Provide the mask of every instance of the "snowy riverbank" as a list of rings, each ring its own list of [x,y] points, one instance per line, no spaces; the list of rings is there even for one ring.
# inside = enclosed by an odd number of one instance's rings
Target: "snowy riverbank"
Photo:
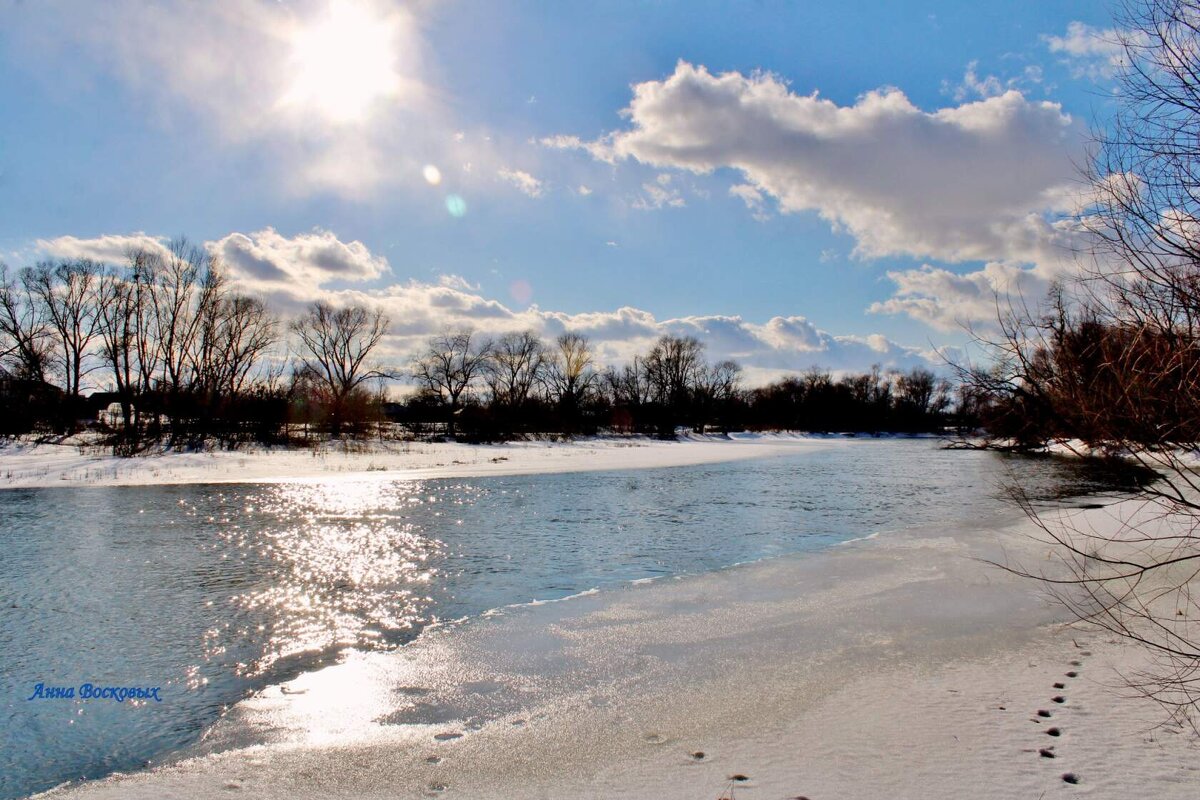
[[[1025,523],[1003,529],[908,532],[845,545],[819,555],[785,557],[682,579],[667,579],[498,613],[464,627],[433,631],[397,653],[364,655],[272,688],[238,705],[211,731],[196,757],[161,769],[51,792],[52,797],[118,798],[205,797],[234,792],[259,798],[355,797],[586,798],[601,796],[687,798],[725,797],[732,782],[737,797],[994,798],[1059,796],[1191,798],[1200,779],[1194,738],[1162,723],[1161,709],[1119,697],[1120,673],[1137,669],[1144,655],[1097,635],[1065,629],[1063,609],[1042,600],[1037,586],[981,562],[979,558],[1016,558],[1033,567],[1050,556]],[[1132,511],[1121,504],[1068,513],[1097,527],[1118,524]]]
[[[841,437],[810,437],[787,434],[735,434],[731,436],[695,436],[672,442],[643,438],[587,438],[564,442],[527,441],[490,445],[447,443],[373,441],[358,443],[327,443],[311,449],[253,448],[231,451],[161,452],[120,459],[98,449],[62,444],[10,444],[0,447],[0,488],[268,482],[374,475],[390,479],[466,477],[682,466],[764,456],[837,445]]]

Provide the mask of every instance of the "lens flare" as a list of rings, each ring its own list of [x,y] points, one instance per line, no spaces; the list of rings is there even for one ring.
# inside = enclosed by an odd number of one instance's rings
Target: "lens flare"
[[[440,170],[435,165],[429,164],[424,167],[422,173],[425,180],[428,184],[435,186],[440,184],[442,180],[442,176]]]
[[[522,279],[518,279],[511,284],[509,288],[509,293],[513,300],[522,305],[527,305],[531,301],[533,293],[533,289],[530,283],[526,280]]]
[[[445,204],[447,210],[450,215],[456,218],[461,218],[467,213],[467,205],[464,199],[460,196],[456,194],[452,194],[446,197]]]

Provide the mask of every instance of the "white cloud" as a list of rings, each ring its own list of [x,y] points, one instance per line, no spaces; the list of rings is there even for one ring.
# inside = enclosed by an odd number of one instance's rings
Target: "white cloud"
[[[1074,77],[1085,77],[1095,80],[1112,78],[1125,62],[1123,42],[1129,41],[1130,37],[1141,38],[1136,34],[1116,29],[1099,29],[1078,21],[1071,21],[1063,36],[1048,35],[1041,37],[1051,52],[1061,55],[1069,66]]]
[[[551,149],[564,150],[584,150],[598,160],[612,163],[613,159],[610,149],[602,142],[591,143],[583,141],[580,137],[572,135],[560,135],[540,138],[539,143],[543,146]]]
[[[131,253],[140,250],[167,255],[167,238],[151,236],[141,232],[127,235],[104,235],[99,237],[83,239],[72,236],[62,236],[52,239],[40,239],[36,241],[36,249],[48,256],[69,259],[89,259],[107,264],[118,265],[126,263]]]
[[[438,285],[444,287],[466,292],[478,292],[481,288],[479,284],[472,284],[467,280],[461,276],[450,274],[445,274],[438,277]],[[496,270],[491,270],[495,275],[500,273]]]
[[[436,283],[411,281],[364,292],[347,289],[323,293],[328,299],[376,303],[386,309],[393,321],[394,334],[389,345],[393,357],[400,360],[419,350],[427,337],[442,330],[469,327],[487,336],[530,329],[550,338],[570,329],[590,337],[602,362],[615,365],[627,363],[634,355],[646,352],[656,339],[665,334],[697,336],[706,346],[709,359],[735,358],[746,368],[748,380],[761,382],[818,365],[838,372],[865,370],[877,363],[887,368],[907,369],[916,366],[941,366],[941,361],[917,348],[900,345],[881,336],[840,336],[821,330],[801,316],[775,317],[760,325],[735,316],[710,315],[660,319],[645,310],[627,306],[616,310],[569,313],[541,309],[536,306],[517,311],[485,295],[480,289],[455,276],[444,276]]]
[[[580,137],[572,135],[553,135],[555,136],[544,137],[539,140],[541,145],[554,149],[582,149],[587,147]]]
[[[1034,307],[1044,298],[1052,282],[1067,276],[1069,270],[1065,265],[1049,268],[1037,266],[1027,267],[1009,263],[989,262],[981,269],[961,274],[927,264],[918,269],[887,272],[888,277],[897,285],[893,298],[872,304],[868,310],[873,313],[905,314],[943,331],[948,331],[970,327],[994,327],[1011,306],[1019,311],[1022,303]]]
[[[542,181],[525,171],[502,168],[497,173],[500,178],[506,181],[531,198],[540,198],[544,192],[544,185]]]
[[[632,307],[577,313],[543,310],[534,305],[519,311],[485,295],[481,287],[453,274],[442,275],[433,281],[410,280],[380,286],[380,280],[391,272],[389,263],[358,241],[344,242],[331,232],[319,230],[287,237],[270,228],[247,234],[234,232],[204,245],[219,258],[239,289],[255,293],[286,317],[318,298],[337,303],[364,303],[384,309],[393,323],[384,358],[402,368],[429,336],[448,329],[471,328],[486,336],[532,329],[548,339],[570,329],[590,337],[603,364],[624,365],[636,354],[645,353],[657,338],[665,334],[695,336],[706,344],[709,359],[735,358],[746,368],[747,380],[760,382],[818,365],[838,372],[864,370],[877,363],[885,367],[938,366],[938,362],[917,348],[903,346],[880,336],[839,336],[823,331],[801,316],[777,316],[760,325],[735,316],[712,315],[659,319],[649,311]],[[44,251],[68,255],[122,254],[124,245],[162,243],[162,238],[138,234],[81,239],[66,237],[37,243]]]
[[[656,167],[707,173],[724,167],[739,171],[747,185],[775,198],[782,212],[814,211],[857,238],[856,255],[871,258],[900,254],[948,261],[1003,260],[1034,262],[1052,257],[1053,218],[1062,208],[1063,191],[1076,178],[1072,158],[1082,141],[1080,129],[1057,103],[1030,101],[1016,91],[928,113],[916,108],[899,89],[887,88],[866,93],[849,107],[816,97],[795,95],[782,80],[771,74],[709,73],[706,68],[681,61],[667,79],[638,84],[625,114],[630,126],[590,143],[559,136],[558,146],[578,146],[609,160],[631,159]]]
[[[1088,240],[1087,230],[1070,216],[1081,207],[1076,164],[1081,158],[1085,130],[1056,103],[1030,100],[1013,86],[1042,78],[1036,68],[1006,82],[968,65],[958,104],[930,112],[917,107],[898,89],[887,87],[862,94],[852,106],[794,93],[782,79],[769,73],[710,73],[705,67],[680,61],[671,76],[634,85],[632,101],[622,113],[629,125],[590,142],[569,135],[544,139],[549,146],[581,149],[606,162],[634,161],[660,169],[679,169],[701,174],[733,169],[742,179],[728,190],[760,218],[770,198],[781,213],[815,212],[856,241],[852,256],[869,259],[899,256],[949,263],[984,262],[987,266],[962,276],[942,266],[887,273],[897,285],[896,296],[871,308],[877,313],[904,313],[944,329],[960,318],[978,322],[996,318],[990,292],[1024,287],[1035,293],[1074,266],[1074,256]],[[647,183],[644,207],[661,207]]]
[[[665,173],[658,175],[653,182],[646,182],[642,184],[642,195],[636,198],[632,204],[633,208],[640,210],[657,210],[666,207],[678,208],[686,205],[685,201],[678,189],[672,185],[672,176]]]
[[[760,190],[749,184],[735,184],[729,188],[729,195],[741,199],[750,211],[756,220],[763,221],[769,219],[770,215],[766,208],[764,195]]]
[[[991,74],[980,77],[977,71],[978,67],[978,61],[970,61],[967,66],[961,83],[955,86],[944,85],[943,87],[956,101],[961,102],[972,97],[988,98],[997,96],[1004,93],[1010,87],[1005,85],[997,76]]]
[[[343,242],[330,231],[317,230],[288,238],[269,227],[254,233],[232,233],[219,240],[207,243],[210,252],[219,259],[229,275],[244,288],[291,304],[308,302],[320,295],[320,290],[332,284],[348,284],[376,280],[389,271],[387,259],[373,254],[359,241]]]
[[[414,280],[371,291],[340,290],[323,295],[334,301],[367,302],[384,308],[394,323],[388,347],[390,358],[400,364],[420,349],[430,335],[447,329],[470,328],[486,336],[532,329],[548,339],[570,330],[589,336],[602,364],[619,366],[648,351],[657,338],[665,334],[695,336],[705,343],[707,356],[714,360],[733,358],[745,367],[748,381],[761,382],[817,366],[840,372],[867,370],[873,363],[889,368],[907,369],[914,366],[941,367],[941,361],[918,348],[903,346],[880,336],[838,336],[819,329],[803,317],[775,317],[760,325],[738,317],[717,315],[659,319],[646,310],[627,306],[613,311],[568,313],[541,309],[535,306],[518,311],[473,289],[444,281],[429,283]]]
[[[1034,85],[1044,85],[1044,75],[1041,66],[1034,64],[1026,65],[1019,75],[1003,79],[993,74],[980,74],[978,61],[974,60],[967,64],[961,82],[955,83],[943,80],[942,85],[942,93],[952,97],[955,101],[960,103],[973,98],[980,98],[984,99],[999,96],[1010,90],[1026,92]],[[1048,91],[1051,87],[1042,87]]]

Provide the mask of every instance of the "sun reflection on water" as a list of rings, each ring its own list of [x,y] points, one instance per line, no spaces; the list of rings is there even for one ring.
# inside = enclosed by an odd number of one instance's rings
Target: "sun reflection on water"
[[[419,484],[348,480],[266,487],[234,511],[243,524],[233,523],[229,515],[212,515],[219,524],[220,546],[259,566],[255,579],[230,596],[232,616],[206,633],[206,654],[210,659],[229,655],[230,643],[254,639],[264,642],[260,650],[237,662],[238,673],[250,675],[266,672],[283,660],[348,647],[367,649],[399,641],[427,620],[430,584],[438,571],[430,562],[445,548],[441,541],[422,534],[411,519],[413,508],[437,503]]]

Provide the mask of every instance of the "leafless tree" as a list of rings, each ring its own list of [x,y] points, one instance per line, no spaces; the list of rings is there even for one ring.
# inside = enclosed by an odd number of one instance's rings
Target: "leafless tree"
[[[917,367],[906,373],[895,373],[892,392],[897,404],[922,415],[943,413],[950,406],[952,386],[948,380],[938,378],[930,370]]]
[[[652,388],[644,358],[635,355],[630,363],[618,368],[610,367],[603,373],[603,380],[607,391],[614,404],[638,408],[652,401]]]
[[[465,396],[486,370],[492,343],[477,337],[470,331],[442,333],[431,338],[425,351],[413,361],[411,374],[425,390],[441,398],[448,411],[447,436],[455,436],[455,424]]]
[[[219,293],[202,307],[200,329],[193,355],[191,369],[193,385],[197,390],[229,397],[242,393],[255,369],[262,366],[264,356],[279,340],[278,321],[261,300],[248,296]]]
[[[97,307],[97,330],[101,346],[101,357],[110,376],[121,406],[123,425],[123,438],[128,441],[136,438],[138,428],[134,400],[149,390],[157,366],[159,349],[155,326],[153,275],[143,250],[130,252],[128,271],[106,270],[100,274],[95,295]]]
[[[212,258],[205,249],[181,238],[171,241],[164,253],[148,252],[146,267],[154,273],[153,298],[156,331],[160,350],[160,388],[172,395],[181,392],[189,382],[188,369],[206,309],[216,304],[221,285],[220,273],[212,267]]]
[[[715,364],[702,364],[696,373],[695,393],[697,408],[697,416],[696,429],[698,433],[704,433],[707,422],[716,411],[735,397],[738,391],[742,370],[741,366],[732,360],[724,360]]]
[[[665,335],[659,339],[646,358],[646,366],[655,399],[666,406],[683,409],[687,406],[703,365],[703,344],[693,337],[680,337]]]
[[[868,373],[847,376],[842,379],[841,383],[849,389],[850,396],[854,401],[864,405],[886,406],[892,401],[892,384],[890,379],[884,374],[879,364],[874,364]]]
[[[101,267],[98,263],[85,259],[41,263],[23,273],[23,281],[31,297],[35,299],[56,341],[56,353],[63,372],[63,388],[68,396],[74,398],[80,394],[82,379],[90,370],[84,366],[89,357],[92,341],[97,335],[100,322],[97,295]]]
[[[37,382],[44,382],[51,358],[51,342],[47,327],[25,282],[11,279],[4,264],[0,262],[0,364],[17,378]]]
[[[494,402],[503,408],[516,409],[524,405],[542,378],[547,362],[545,347],[538,336],[530,330],[522,333],[510,333],[499,338],[492,346],[486,365],[487,380]]]
[[[695,336],[661,336],[646,357],[646,370],[655,401],[667,409],[671,417],[669,421],[672,428],[678,420],[673,418],[686,415],[700,370],[703,366],[704,345]]]
[[[599,376],[595,368],[594,358],[590,342],[587,337],[576,333],[568,332],[557,337],[546,364],[544,383],[548,397],[567,417],[575,417],[585,399],[595,386]]]
[[[1145,506],[1133,518],[1098,527],[1071,519],[1034,517],[1059,556],[1056,570],[1018,570],[1042,579],[1082,621],[1150,648],[1156,667],[1131,679],[1134,686],[1181,715],[1193,714],[1200,703],[1200,480],[1185,454],[1200,443],[1200,139],[1200,3],[1195,0],[1129,0],[1116,27],[1124,60],[1117,78],[1120,109],[1111,126],[1099,134],[1088,172],[1093,200],[1080,219],[1097,243],[1082,281],[1053,292],[1046,312],[1007,314],[993,369],[976,371],[974,384],[1025,424],[1016,433],[1032,438],[1055,436],[1085,452],[1098,451],[1152,469],[1160,478],[1140,494]]]
[[[371,310],[361,304],[336,308],[322,300],[312,304],[306,313],[291,323],[290,328],[299,340],[302,369],[315,377],[329,394],[334,435],[340,434],[343,420],[341,414],[352,393],[366,382],[390,374],[370,361],[371,354],[387,334],[390,322],[382,310]]]

